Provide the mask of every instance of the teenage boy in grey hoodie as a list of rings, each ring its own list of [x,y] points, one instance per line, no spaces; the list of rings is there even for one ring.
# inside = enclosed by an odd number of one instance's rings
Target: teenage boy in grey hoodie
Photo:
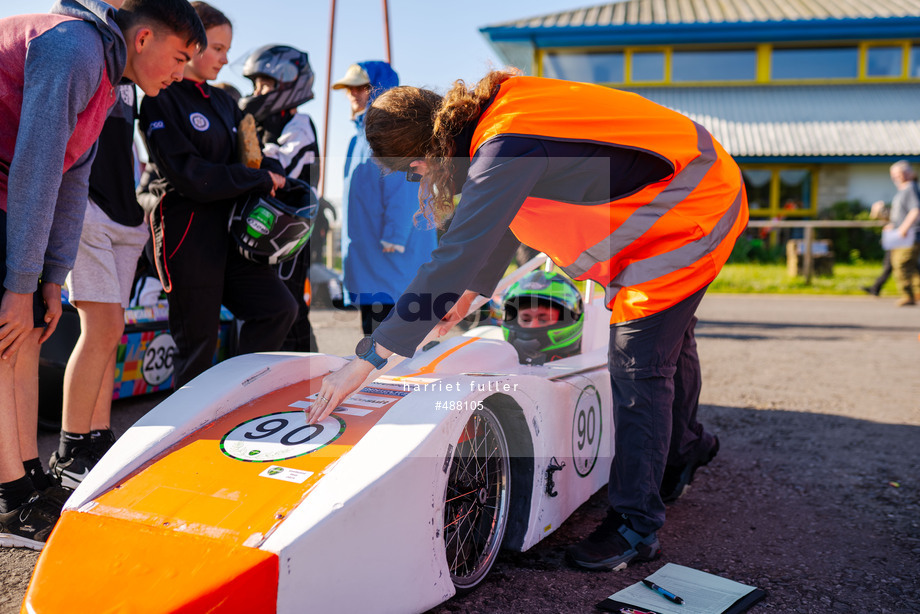
[[[151,97],[181,77],[186,63],[206,42],[205,30],[187,0],[127,0],[119,11],[98,0],[60,0],[48,14],[15,16],[0,20],[0,132],[0,370],[0,546],[18,546],[40,550],[60,512],[65,495],[48,485],[37,461],[35,385],[39,344],[51,335],[61,314],[61,284],[74,261],[88,194],[88,178],[97,140],[123,75]]]

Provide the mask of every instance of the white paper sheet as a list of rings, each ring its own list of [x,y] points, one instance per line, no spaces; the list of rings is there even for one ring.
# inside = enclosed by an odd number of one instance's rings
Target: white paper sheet
[[[640,582],[630,586],[614,594],[609,598],[641,608],[646,608],[662,614],[720,614],[730,607],[742,597],[756,588],[708,573],[679,565],[669,563],[646,578],[659,586],[682,598],[685,604],[675,604]]]

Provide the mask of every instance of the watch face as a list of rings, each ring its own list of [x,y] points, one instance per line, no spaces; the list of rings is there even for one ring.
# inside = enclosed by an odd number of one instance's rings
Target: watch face
[[[367,353],[372,349],[373,345],[373,341],[371,337],[363,337],[358,343],[356,347],[356,354],[360,356]]]

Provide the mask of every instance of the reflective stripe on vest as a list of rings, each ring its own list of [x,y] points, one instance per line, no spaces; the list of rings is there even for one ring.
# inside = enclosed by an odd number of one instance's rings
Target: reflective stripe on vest
[[[711,233],[696,241],[683,245],[675,250],[654,256],[628,266],[615,277],[606,288],[605,297],[608,304],[613,301],[621,288],[639,285],[664,276],[685,266],[686,262],[699,260],[719,247],[736,225],[745,204],[744,191],[739,191],[731,207],[721,219]]]
[[[652,314],[678,303],[711,282],[727,259],[735,240],[747,224],[747,203],[741,173],[734,161],[705,129],[684,116],[638,96],[600,86],[528,77],[515,77],[503,83],[495,99],[479,120],[471,148],[471,157],[486,140],[501,135],[531,136],[553,140],[597,143],[646,151],[670,162],[674,175],[609,203],[571,203],[528,197],[510,226],[521,241],[548,254],[569,275],[577,279],[592,279],[605,286],[613,322],[626,321]]]
[[[585,250],[574,263],[563,268],[569,275],[576,278],[588,272],[597,263],[608,260],[611,254],[617,254],[649,230],[662,215],[684,200],[700,183],[717,159],[711,135],[694,122],[697,133],[697,142],[700,155],[694,159],[671,180],[666,188],[662,191],[648,204],[638,209],[618,228],[602,241]]]

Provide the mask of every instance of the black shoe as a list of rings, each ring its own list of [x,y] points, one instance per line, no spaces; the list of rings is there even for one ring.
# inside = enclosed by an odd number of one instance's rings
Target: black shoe
[[[49,461],[50,471],[65,489],[76,489],[90,471],[97,463],[99,459],[90,445],[73,448],[70,456],[62,457],[57,451],[53,453]]]
[[[111,429],[97,429],[90,432],[91,437],[90,441],[93,452],[97,459],[101,459],[115,443],[116,437]]]
[[[46,541],[59,517],[53,510],[53,506],[39,493],[35,491],[27,503],[5,514],[0,514],[0,546],[29,548],[38,551],[42,550]]]
[[[879,296],[880,292],[880,291],[873,287],[865,286],[860,288],[868,294],[874,296]]]
[[[660,556],[660,545],[655,532],[644,536],[631,529],[626,518],[612,509],[608,509],[607,516],[587,538],[567,549],[567,555],[570,561],[581,567],[588,569],[598,569],[623,570],[632,562],[639,562],[655,560]]]
[[[49,509],[59,516],[63,507],[74,490],[58,485],[53,485],[43,490],[41,494]]]
[[[692,482],[697,469],[708,464],[718,453],[720,446],[718,437],[714,435],[714,443],[708,452],[688,464],[681,466],[666,466],[660,490],[661,497],[664,503],[672,503],[681,497]]]

